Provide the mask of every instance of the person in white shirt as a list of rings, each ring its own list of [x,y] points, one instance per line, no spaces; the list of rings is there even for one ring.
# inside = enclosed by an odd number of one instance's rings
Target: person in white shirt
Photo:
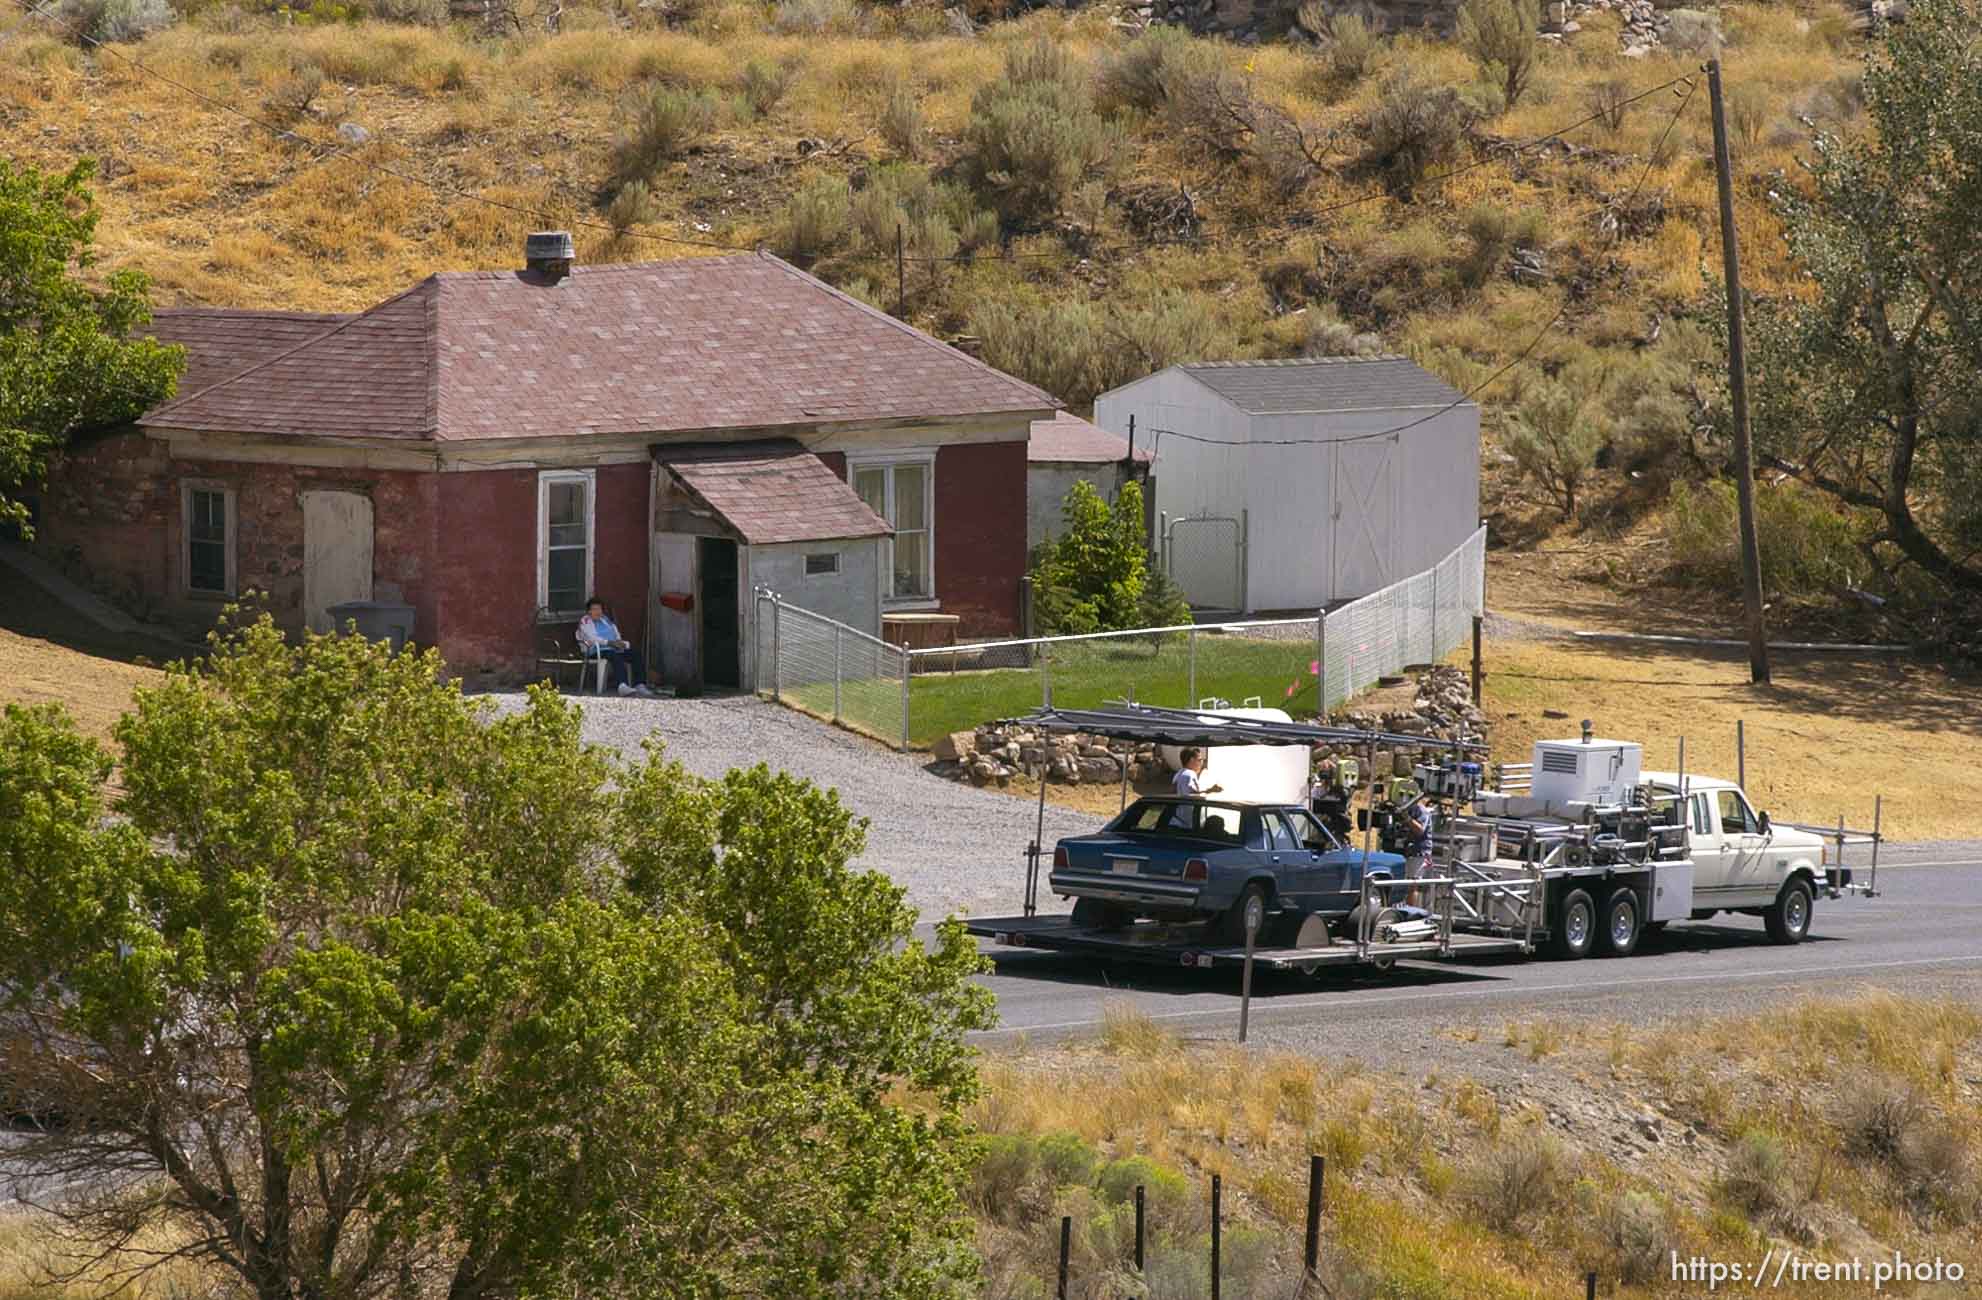
[[[1185,747],[1180,753],[1181,766],[1173,778],[1173,790],[1180,797],[1199,797],[1220,792],[1223,786],[1216,784],[1204,786],[1200,774],[1205,770],[1207,760],[1204,751],[1197,747]]]
[[[621,696],[654,694],[644,683],[644,664],[641,656],[621,634],[603,602],[595,596],[587,602],[586,614],[577,627],[577,639],[590,656],[604,658],[612,665],[612,675],[618,679],[617,690]]]

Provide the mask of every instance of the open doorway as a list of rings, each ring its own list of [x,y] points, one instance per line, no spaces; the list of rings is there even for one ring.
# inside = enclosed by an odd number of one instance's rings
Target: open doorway
[[[740,664],[739,581],[737,544],[731,540],[704,536],[698,539],[699,597],[697,602],[700,618],[702,679],[707,687],[735,689],[741,686]]]

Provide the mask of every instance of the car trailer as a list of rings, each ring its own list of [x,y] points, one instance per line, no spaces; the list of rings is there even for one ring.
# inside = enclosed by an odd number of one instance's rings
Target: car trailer
[[[1353,935],[1333,935],[1320,917],[1306,917],[1291,945],[1236,945],[1219,941],[1211,926],[1139,920],[1120,928],[1103,930],[1075,925],[1070,915],[1038,915],[1037,895],[1044,856],[1044,807],[1050,769],[1042,775],[1035,836],[1027,848],[1023,914],[966,920],[965,931],[1002,947],[1086,954],[1115,960],[1205,969],[1251,965],[1271,970],[1311,973],[1325,967],[1366,966],[1383,971],[1399,960],[1532,951],[1539,905],[1528,905],[1521,925],[1461,928],[1495,911],[1488,899],[1522,891],[1538,901],[1540,893],[1504,879],[1466,879],[1450,873],[1407,881],[1363,875],[1360,921]],[[1228,716],[1202,711],[1130,705],[1107,709],[1045,709],[1004,723],[1054,734],[1080,733],[1114,740],[1175,746],[1318,745],[1359,748],[1372,757],[1377,747],[1447,747],[1457,760],[1485,749],[1476,743],[1405,734]],[[1418,898],[1422,916],[1407,915],[1395,906],[1398,894]],[[1375,817],[1365,817],[1362,834],[1365,863],[1373,848]],[[1373,782],[1365,784],[1366,803],[1376,790]]]

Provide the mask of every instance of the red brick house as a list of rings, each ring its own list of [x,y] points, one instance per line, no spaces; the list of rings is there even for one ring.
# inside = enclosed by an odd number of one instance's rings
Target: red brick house
[[[416,641],[438,646],[456,672],[515,675],[531,671],[542,624],[571,621],[589,593],[603,595],[671,681],[747,682],[754,586],[875,632],[884,610],[953,612],[968,635],[1016,632],[1024,567],[1028,428],[1055,400],[765,254],[593,267],[538,257],[522,271],[437,274],[365,312],[349,316],[204,309],[160,312],[155,332],[189,349],[179,395],[126,429],[73,444],[40,503],[37,544],[138,613],[186,626],[204,625],[236,593],[257,588],[286,627],[328,627],[327,607],[351,599],[399,600],[412,608]]]

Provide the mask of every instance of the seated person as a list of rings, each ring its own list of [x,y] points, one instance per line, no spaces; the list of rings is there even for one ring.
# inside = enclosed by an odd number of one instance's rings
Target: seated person
[[[617,694],[651,696],[655,694],[644,684],[644,664],[640,655],[621,634],[603,602],[596,596],[587,602],[585,617],[578,623],[577,638],[588,656],[606,659],[612,666],[612,675],[617,681]]]
[[[1310,807],[1317,819],[1338,837],[1346,836],[1352,827],[1348,811],[1350,795],[1342,783],[1335,762],[1331,759],[1324,758],[1319,765],[1310,792]]]

